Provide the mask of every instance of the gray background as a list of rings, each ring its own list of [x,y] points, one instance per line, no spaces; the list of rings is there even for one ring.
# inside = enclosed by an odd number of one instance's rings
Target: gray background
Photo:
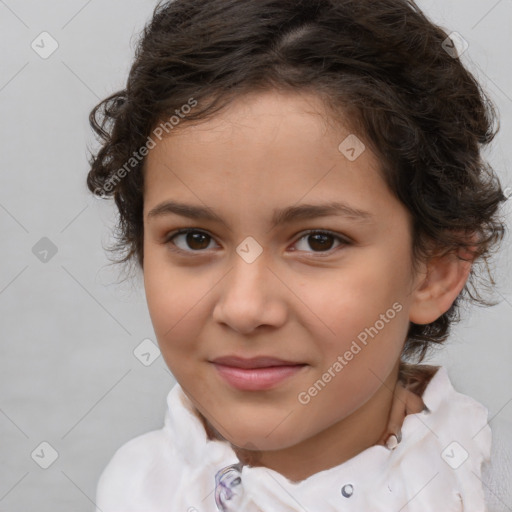
[[[155,340],[146,306],[141,278],[116,285],[120,271],[110,265],[102,244],[108,244],[115,217],[114,204],[94,198],[86,189],[87,147],[96,147],[88,123],[88,112],[99,100],[124,86],[134,49],[135,38],[152,12],[155,1],[89,0],[0,0],[0,139],[1,143],[0,206],[1,245],[0,262],[0,511],[93,511],[97,479],[115,450],[127,440],[162,426],[166,397],[174,382],[160,356],[146,367],[133,353],[143,339]],[[489,309],[471,308],[445,348],[432,361],[446,366],[456,388],[487,405],[491,416],[512,424],[512,346],[509,341],[512,324],[512,291],[510,275],[510,238],[496,261],[499,305]],[[512,91],[510,52],[512,45],[512,0],[424,0],[418,4],[438,23],[462,34],[470,46],[463,59],[485,86],[500,110],[502,131],[488,153],[505,186],[510,186],[511,135]],[[43,30],[49,32],[60,46],[48,59],[42,59],[30,46]],[[47,237],[58,251],[42,262],[32,250],[48,245]],[[49,463],[52,451],[41,442],[49,442],[59,457],[45,470],[39,464]],[[510,218],[508,202],[503,212]]]

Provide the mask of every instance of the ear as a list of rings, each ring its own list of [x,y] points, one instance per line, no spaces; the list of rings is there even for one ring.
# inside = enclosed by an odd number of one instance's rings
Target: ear
[[[423,273],[419,275],[413,293],[414,297],[409,312],[409,318],[411,322],[418,324],[428,324],[435,321],[449,309],[463,288],[469,276],[473,260],[470,252],[462,251],[457,254],[453,252],[432,257],[423,267]]]

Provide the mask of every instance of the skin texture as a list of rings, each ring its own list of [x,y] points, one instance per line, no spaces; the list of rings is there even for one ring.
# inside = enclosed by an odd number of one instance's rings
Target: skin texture
[[[353,162],[337,149],[351,131],[327,121],[328,115],[315,95],[271,91],[245,96],[205,123],[180,126],[151,150],[145,163],[144,222],[144,282],[150,315],[165,362],[216,436],[228,439],[243,461],[258,453],[258,462],[296,481],[341,463],[383,440],[389,424],[400,426],[405,414],[422,410],[418,402],[406,409],[407,395],[393,395],[397,385],[398,363],[410,321],[429,324],[447,310],[463,287],[471,265],[453,256],[433,259],[413,273],[411,252],[411,216],[388,189],[379,171],[379,160],[368,148]],[[239,391],[225,382],[210,361],[226,354],[249,358],[264,355],[306,364],[301,371],[268,391]],[[336,215],[298,220],[272,228],[271,220],[274,209],[301,204],[321,204],[334,200],[370,213],[369,221]],[[359,351],[306,405],[299,402],[298,394],[307,391],[352,345],[360,333],[377,322],[395,303],[401,308]],[[225,221],[191,219],[173,214],[149,217],[148,213],[160,203],[170,200],[210,208]],[[250,264],[235,251],[249,235],[256,240],[263,252]],[[194,239],[181,234],[170,240],[175,231],[186,228],[203,231],[207,236]],[[323,241],[304,233],[310,229],[331,231],[342,240],[327,235]]]

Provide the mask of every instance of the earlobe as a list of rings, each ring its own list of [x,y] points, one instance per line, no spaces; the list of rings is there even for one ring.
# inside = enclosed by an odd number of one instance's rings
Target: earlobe
[[[416,289],[413,291],[414,299],[410,308],[409,315],[410,321],[417,324],[428,324],[433,322],[447,311],[451,306],[464,287],[471,271],[472,261],[452,252],[441,256],[435,256],[428,262],[426,273],[417,285]]]

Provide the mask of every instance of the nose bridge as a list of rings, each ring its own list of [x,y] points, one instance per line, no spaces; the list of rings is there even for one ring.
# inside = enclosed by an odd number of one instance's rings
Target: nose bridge
[[[237,252],[233,255],[231,269],[221,284],[220,293],[214,312],[214,320],[229,325],[234,329],[241,332],[248,332],[262,324],[277,324],[284,320],[285,309],[282,303],[282,298],[278,296],[280,287],[273,282],[276,278],[268,267],[270,266],[269,254],[261,248],[258,255],[255,251],[256,247],[252,241],[248,241],[246,246],[243,242],[237,248]]]
[[[267,267],[269,264],[268,251],[264,250],[260,245],[256,246],[255,241],[246,240],[237,247],[232,259],[232,269],[227,278],[227,287],[231,293],[240,294],[264,294],[267,287],[269,278],[271,278],[272,274]]]

